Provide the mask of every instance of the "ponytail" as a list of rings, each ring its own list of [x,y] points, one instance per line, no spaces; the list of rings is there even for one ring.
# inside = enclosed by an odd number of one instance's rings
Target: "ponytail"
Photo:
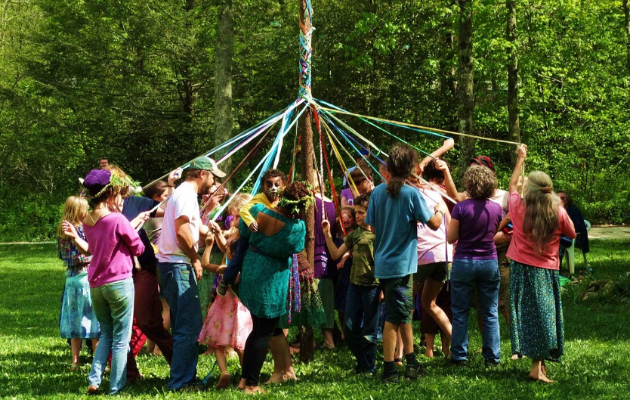
[[[418,155],[410,146],[402,144],[395,144],[390,151],[387,165],[391,178],[387,186],[387,192],[390,197],[397,198],[406,180],[411,173],[414,167],[418,162]]]

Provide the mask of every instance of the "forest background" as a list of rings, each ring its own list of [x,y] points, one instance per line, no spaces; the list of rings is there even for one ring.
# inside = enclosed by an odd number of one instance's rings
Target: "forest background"
[[[145,184],[286,107],[298,94],[298,0],[225,0],[0,0],[0,241],[48,239],[54,236],[64,198],[79,191],[78,178],[97,166],[100,157],[105,157]],[[530,147],[527,170],[540,169],[550,173],[556,189],[568,189],[591,223],[622,223],[630,220],[630,112],[630,16],[628,0],[406,0],[400,1],[314,0],[313,96],[353,112],[498,139],[522,141]],[[446,157],[459,173],[471,154],[486,154],[494,160],[504,186],[512,166],[514,147],[504,143],[463,139]],[[394,133],[428,152],[442,145],[440,139],[400,129]],[[366,128],[360,131],[386,150],[392,139]],[[241,180],[253,164],[243,167],[235,181]],[[281,168],[289,170],[290,156],[281,161]]]

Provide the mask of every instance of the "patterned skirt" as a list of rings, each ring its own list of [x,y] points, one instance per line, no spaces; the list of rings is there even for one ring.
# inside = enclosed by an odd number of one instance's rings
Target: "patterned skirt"
[[[249,311],[229,289],[224,296],[217,296],[210,307],[202,329],[198,338],[198,342],[213,347],[229,346],[240,350],[244,349],[246,340],[253,328],[252,318]]]
[[[318,290],[318,286],[315,281],[312,269],[305,268],[299,271],[299,281],[301,297],[301,308],[299,312],[292,311],[291,322],[288,321],[288,313],[280,318],[279,327],[283,329],[295,326],[299,327],[302,326],[314,328],[318,328],[325,324],[326,318],[321,298]]]
[[[558,361],[564,353],[564,330],[559,275],[559,271],[535,267],[512,261],[510,268],[510,312],[512,353],[524,355],[531,359],[542,360]]]
[[[100,327],[92,306],[90,291],[87,275],[87,269],[79,271],[67,271],[66,276],[65,288],[62,302],[61,313],[59,322],[61,337],[65,339],[71,339],[75,338],[86,339],[95,339],[100,337]]]

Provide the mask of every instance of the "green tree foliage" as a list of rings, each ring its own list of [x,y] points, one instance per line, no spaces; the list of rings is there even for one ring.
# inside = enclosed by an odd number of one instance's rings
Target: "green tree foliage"
[[[32,240],[52,236],[64,197],[79,191],[78,179],[105,156],[145,184],[212,147],[214,140],[216,29],[220,0],[101,0],[95,1],[5,0],[0,3],[0,238]],[[506,38],[506,0],[478,0],[473,2],[474,134],[508,140],[508,45],[518,58],[518,81],[521,137],[531,148],[527,168],[549,171],[557,187],[570,190],[591,221],[620,222],[630,220],[628,147],[630,86],[626,23],[622,1],[572,2],[553,0],[516,0],[517,38],[509,44]],[[314,18],[313,95],[354,112],[457,131],[459,99],[457,79],[458,57],[459,1],[397,1],[316,0]],[[234,47],[232,79],[234,133],[251,126],[295,100],[298,90],[298,1],[245,0],[234,3]],[[474,153],[492,156],[499,168],[499,174],[504,184],[511,166],[511,146],[476,140]],[[428,151],[440,146],[440,139],[396,128],[391,132]],[[391,145],[391,138],[358,120],[345,120],[385,149]],[[445,157],[455,165],[460,149]],[[288,156],[280,165],[287,171],[290,163]]]

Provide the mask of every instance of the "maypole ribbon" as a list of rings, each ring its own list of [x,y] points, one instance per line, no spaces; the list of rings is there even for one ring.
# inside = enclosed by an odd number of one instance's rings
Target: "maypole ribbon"
[[[343,174],[347,177],[349,186],[351,186],[355,193],[358,193],[358,190],[354,182],[350,177],[350,174],[335,144],[331,138],[332,132],[330,128],[324,120],[322,120],[322,124],[326,130],[327,135],[331,144],[332,149],[334,154],[338,161]],[[344,146],[339,146],[342,147]]]
[[[250,135],[258,128],[262,125],[269,123],[269,121],[282,114],[286,110],[281,110],[264,120],[260,122],[254,126],[244,131],[239,134],[216,147],[203,154],[203,156],[207,157],[217,152],[222,149],[227,147],[231,145],[231,144],[240,140],[244,140]],[[168,176],[168,173],[167,173],[152,181],[143,187],[142,189],[145,189]],[[190,164],[191,160],[186,163],[177,168],[186,169]]]
[[[393,137],[403,143],[408,145],[418,151],[429,157],[434,158],[431,154],[423,150],[401,138],[397,136],[380,126],[375,124],[372,122],[362,117],[357,117],[362,121],[387,134]],[[321,100],[317,100],[323,103],[338,110],[346,112],[346,110],[344,110],[339,107],[333,105]],[[451,139],[447,137],[442,135],[435,135],[437,136],[449,139]],[[422,132],[431,134],[430,132],[426,132],[422,131]]]
[[[328,123],[330,123],[336,130],[342,134],[342,136],[347,143],[353,148],[356,153],[361,155],[361,156],[366,162],[376,173],[382,180],[383,178],[380,174],[377,168],[374,167],[370,162],[346,136],[347,135],[345,132],[335,125],[333,121],[327,118],[328,115],[331,115],[326,113],[324,117]],[[360,136],[362,139],[362,135],[357,135]],[[376,146],[373,147],[377,148]],[[385,154],[384,152],[381,153]],[[380,158],[379,161],[381,161]]]
[[[341,214],[341,209],[339,200],[336,192],[331,170],[329,164],[327,155],[325,151],[325,147],[319,117],[317,110],[312,115],[314,115],[317,123],[316,125],[318,130],[320,141],[320,147],[322,150],[323,156],[325,161],[328,174],[329,181],[331,186],[331,191],[334,203],[338,218],[343,234],[346,235],[346,232]]]
[[[519,143],[511,141],[485,137],[474,135],[433,128],[412,124],[380,118],[344,111],[337,110],[326,107],[320,107],[324,110],[331,113],[339,113],[377,121],[402,127],[413,128],[420,130],[427,130],[423,133],[427,133],[436,135],[435,131],[446,134],[473,138],[482,140],[491,141],[515,145],[519,145]]]

